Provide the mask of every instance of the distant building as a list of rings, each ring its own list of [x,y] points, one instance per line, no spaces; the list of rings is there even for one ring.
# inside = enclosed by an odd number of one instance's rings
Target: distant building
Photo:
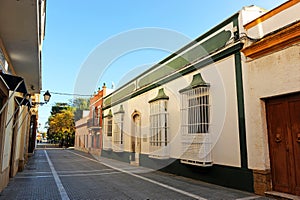
[[[79,120],[75,122],[75,126],[76,130],[75,135],[75,142],[74,146],[76,150],[85,151],[83,152],[88,152],[88,146],[89,148],[88,141],[89,133],[87,127],[87,122],[89,118],[88,114],[87,116],[84,116]]]
[[[37,128],[38,109],[37,105],[31,104],[36,101],[39,102],[39,94],[42,88],[41,71],[41,63],[42,47],[45,31],[46,5],[46,0],[32,1],[27,0],[21,1],[2,0],[0,4],[0,192],[8,183],[10,177],[14,177],[18,171],[22,171],[27,160],[29,154],[33,153],[35,147]]]
[[[299,23],[299,1],[289,1],[268,12],[255,6],[246,7],[196,39],[103,99],[103,149],[101,155],[136,165],[140,165],[206,181],[212,183],[261,194],[272,190],[300,195],[298,190],[300,181],[298,170],[300,165],[298,144],[300,140],[300,105],[299,94],[300,90]]]
[[[107,89],[107,88],[104,83],[101,90],[99,87],[99,89],[90,99],[90,109],[88,115],[79,120],[76,122],[75,145],[75,149],[77,149],[83,151],[88,152],[94,155],[100,156],[101,151],[102,147],[102,108],[103,98],[106,94],[111,92],[111,89]]]

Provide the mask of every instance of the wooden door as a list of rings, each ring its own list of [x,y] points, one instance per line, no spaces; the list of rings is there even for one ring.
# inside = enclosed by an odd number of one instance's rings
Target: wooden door
[[[300,123],[300,94],[296,94],[287,96],[274,98],[266,100],[267,120],[268,129],[269,147],[271,165],[272,179],[273,190],[283,192],[300,195]]]

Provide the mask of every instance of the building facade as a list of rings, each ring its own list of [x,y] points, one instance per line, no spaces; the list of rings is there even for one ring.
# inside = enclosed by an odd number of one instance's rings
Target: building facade
[[[15,176],[15,174],[23,169],[28,157],[33,151],[35,147],[35,141],[37,126],[37,118],[38,116],[37,107],[31,103],[39,100],[39,93],[42,88],[41,81],[41,53],[44,36],[45,24],[46,0],[27,1],[17,1],[3,0],[0,4],[0,99],[0,192],[8,184],[9,178]]]
[[[74,146],[76,150],[85,151],[83,152],[88,152],[90,146],[88,143],[89,133],[87,127],[87,122],[89,118],[88,114],[87,116],[84,116],[79,120],[75,122],[76,131],[75,134],[75,144]]]
[[[108,93],[112,93],[111,89],[108,89],[104,84],[101,89],[99,88],[97,92],[90,98],[90,109],[88,114],[89,115],[84,117],[76,122],[75,143],[75,148],[82,151],[88,152],[94,155],[99,157],[101,153],[102,145],[102,113],[103,97]]]
[[[245,124],[244,88],[242,70],[245,64],[240,51],[244,44],[241,39],[244,32],[244,25],[265,12],[256,6],[247,7],[221,23],[157,64],[108,96],[104,98],[103,107],[103,146],[102,155],[113,158],[136,165],[140,165],[206,181],[243,190],[253,191],[253,171],[248,164],[250,148],[247,144],[247,136]]]
[[[244,26],[247,34],[246,43],[242,51],[245,56],[246,66],[243,70],[244,88],[247,138],[247,145],[253,150],[248,152],[249,167],[253,169],[255,179],[254,185],[257,192],[262,194],[266,191],[274,191],[293,194],[300,195],[300,175],[299,171],[300,163],[299,157],[300,153],[300,56],[300,12],[300,1],[288,1]]]
[[[300,90],[299,41],[299,1],[289,1],[268,12],[255,6],[246,7],[157,64],[103,99],[103,146],[102,155],[136,165],[140,165],[206,181],[212,183],[262,194],[268,191],[282,192],[299,195],[299,174],[296,169],[299,169],[299,149],[300,105],[299,94]]]

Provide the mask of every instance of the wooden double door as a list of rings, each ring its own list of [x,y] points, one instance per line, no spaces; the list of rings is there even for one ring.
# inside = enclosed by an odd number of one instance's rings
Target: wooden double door
[[[267,121],[268,129],[269,148],[271,165],[272,181],[273,190],[293,194],[300,195],[300,93],[282,97],[278,97],[266,100]]]

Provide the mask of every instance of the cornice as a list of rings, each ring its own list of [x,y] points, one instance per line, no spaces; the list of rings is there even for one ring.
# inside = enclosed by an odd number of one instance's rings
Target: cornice
[[[292,45],[296,43],[300,42],[300,20],[292,25],[277,32],[273,34],[267,36],[258,41],[243,49],[242,50],[245,56],[254,59],[258,58],[271,53]]]

